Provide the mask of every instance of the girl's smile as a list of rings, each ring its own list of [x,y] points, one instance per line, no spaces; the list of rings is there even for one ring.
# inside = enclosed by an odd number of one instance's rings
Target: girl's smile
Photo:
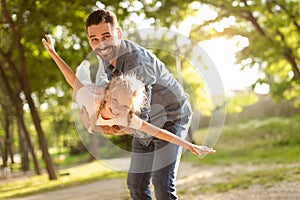
[[[105,117],[116,118],[120,117],[127,116],[130,110],[131,104],[130,106],[131,99],[131,95],[128,93],[126,91],[125,87],[120,84],[119,84],[110,91],[107,92],[106,97],[106,104],[104,110],[106,110],[106,112],[102,114],[106,114],[108,116],[102,116]],[[127,93],[127,95],[124,95],[124,92]]]

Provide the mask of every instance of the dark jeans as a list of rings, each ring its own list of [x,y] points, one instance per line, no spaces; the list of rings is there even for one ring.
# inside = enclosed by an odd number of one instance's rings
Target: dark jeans
[[[148,146],[143,145],[140,138],[134,137],[132,144],[132,154],[131,163],[127,179],[127,183],[130,194],[133,200],[151,200],[151,194],[149,186],[151,177],[154,188],[155,195],[157,200],[165,200],[178,199],[176,195],[176,178],[182,150],[182,148],[178,146],[168,142],[155,138],[151,142]],[[191,120],[190,117],[186,117],[179,120],[171,122],[166,122],[163,128],[183,138],[186,137]]]

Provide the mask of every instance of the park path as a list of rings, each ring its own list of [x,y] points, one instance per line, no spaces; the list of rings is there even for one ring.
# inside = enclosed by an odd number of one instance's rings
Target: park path
[[[246,189],[235,189],[228,192],[209,194],[202,194],[196,190],[203,184],[219,182],[228,178],[228,173],[251,171],[266,168],[271,166],[221,166],[195,166],[189,162],[181,162],[178,173],[177,188],[180,193],[180,200],[300,200],[300,182],[290,182],[292,183],[282,182],[269,188],[265,188],[256,184]],[[10,200],[89,200],[128,200],[130,199],[125,180],[126,179],[114,178],[113,179],[101,180],[91,183],[60,190],[48,192],[44,193],[21,198],[15,198]]]

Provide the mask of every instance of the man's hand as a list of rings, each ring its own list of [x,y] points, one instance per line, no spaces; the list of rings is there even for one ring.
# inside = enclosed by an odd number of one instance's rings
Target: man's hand
[[[120,135],[133,134],[134,132],[134,130],[130,128],[125,127],[121,127],[114,125],[116,126],[109,127],[111,126],[96,126],[94,129],[94,131],[98,132],[102,132],[102,133],[110,135]]]
[[[94,132],[97,132],[110,135],[119,135],[132,134],[134,133],[134,129],[126,127],[123,127],[115,125],[111,127],[109,126],[105,126],[95,125],[93,129]],[[86,129],[88,129],[90,126],[91,121],[88,115],[88,113],[85,106],[83,106],[80,111],[80,117],[83,124]]]

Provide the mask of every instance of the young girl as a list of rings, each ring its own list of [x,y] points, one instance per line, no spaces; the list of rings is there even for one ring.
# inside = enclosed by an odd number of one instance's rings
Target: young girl
[[[145,88],[142,82],[133,75],[123,75],[112,79],[108,86],[106,87],[105,92],[95,94],[88,89],[78,80],[73,72],[60,56],[56,52],[53,44],[49,36],[46,34],[46,39],[41,39],[47,51],[57,65],[67,81],[76,94],[75,98],[78,104],[82,107],[82,111],[87,113],[87,115],[83,115],[82,119],[85,126],[91,132],[101,130],[101,126],[112,126],[116,125],[120,126],[127,127],[141,131],[158,138],[175,144],[183,147],[189,150],[194,154],[198,156],[202,154],[212,154],[216,151],[205,146],[201,146],[193,144],[163,129],[161,129],[139,118],[135,113],[140,111],[145,101]]]

